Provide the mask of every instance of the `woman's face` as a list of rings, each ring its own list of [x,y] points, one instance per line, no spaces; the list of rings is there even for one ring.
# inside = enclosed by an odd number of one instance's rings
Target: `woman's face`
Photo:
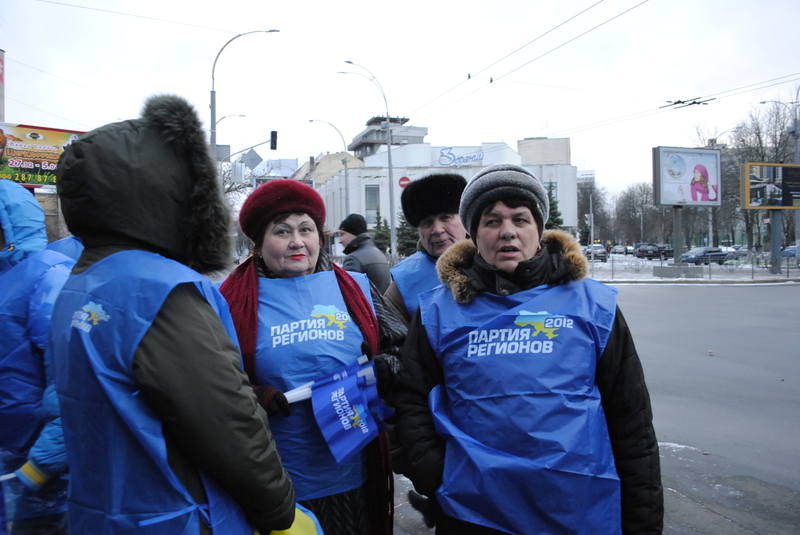
[[[289,278],[313,273],[315,269],[319,255],[320,247],[320,240],[316,225],[311,217],[306,214],[292,214],[284,220],[279,222],[270,222],[265,231],[261,248],[261,255],[267,267],[277,276],[281,278]]]
[[[539,249],[540,243],[539,231],[535,220],[529,208],[524,206],[513,208],[506,206],[502,201],[498,201],[495,205],[485,210],[481,216],[477,231],[476,242],[478,250],[484,260],[496,268],[509,273],[513,273],[519,263],[533,258]]]
[[[693,181],[694,182],[699,182],[703,180],[703,177],[700,171],[698,170],[694,170]]]

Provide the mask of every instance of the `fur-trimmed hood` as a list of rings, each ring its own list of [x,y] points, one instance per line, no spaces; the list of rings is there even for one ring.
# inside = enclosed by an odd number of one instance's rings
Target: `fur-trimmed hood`
[[[60,159],[57,170],[57,187],[66,223],[71,233],[82,238],[87,248],[121,244],[156,252],[185,264],[203,274],[226,269],[231,262],[230,229],[230,209],[223,197],[216,164],[211,156],[202,124],[193,106],[184,99],[173,95],[161,95],[149,98],[139,119],[110,124],[91,131],[66,148]]]
[[[550,265],[542,273],[542,277],[531,281],[530,287],[546,284],[558,284],[569,281],[575,281],[585,278],[589,272],[588,262],[579,245],[572,235],[560,230],[547,230],[543,236],[542,245],[547,255],[538,255],[528,262],[548,261]],[[451,290],[456,301],[460,304],[466,304],[472,302],[481,290],[481,284],[477,283],[474,267],[477,247],[470,239],[465,239],[450,247],[438,260],[437,269],[440,280]]]

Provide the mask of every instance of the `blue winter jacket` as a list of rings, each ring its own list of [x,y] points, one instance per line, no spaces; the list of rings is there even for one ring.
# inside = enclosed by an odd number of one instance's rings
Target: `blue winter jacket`
[[[47,244],[47,237],[43,210],[32,193],[22,186],[9,180],[0,179],[0,225],[5,239],[0,252],[0,273],[3,273],[29,256],[44,249]]]

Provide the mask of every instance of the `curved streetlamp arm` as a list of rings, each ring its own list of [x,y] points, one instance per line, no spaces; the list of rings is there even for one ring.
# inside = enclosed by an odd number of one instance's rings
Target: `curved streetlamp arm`
[[[215,74],[215,69],[217,61],[223,50],[233,41],[238,38],[248,34],[257,33],[271,33],[280,32],[276,28],[271,30],[258,30],[247,32],[242,33],[235,36],[226,42],[218,52],[215,58],[212,68],[212,91],[214,90]]]
[[[337,127],[331,123],[323,120],[320,120],[310,119],[309,122],[322,122],[327,124],[334,128],[340,136],[342,140],[344,149],[344,152],[347,152],[347,147],[346,142],[344,137]]]
[[[231,115],[228,115],[224,116],[216,121],[216,125],[224,119],[230,117],[245,117],[245,115],[242,115],[235,114]]]
[[[216,126],[218,121],[216,119],[216,103],[215,80],[215,69],[217,61],[224,49],[234,40],[245,35],[256,33],[272,33],[279,32],[279,30],[274,29],[270,30],[259,30],[241,33],[228,40],[218,52],[213,63],[211,76],[212,78],[212,86],[210,94],[210,127],[210,145],[212,157],[217,161]]]
[[[358,67],[362,69],[367,72],[370,76],[368,77],[362,74],[355,72],[340,72],[343,74],[354,74],[359,75],[367,79],[375,85],[379,90],[384,100],[387,118],[387,121],[391,123],[388,108],[388,102],[386,97],[385,92],[376,76],[370,71],[365,67],[361,65],[348,60],[346,60],[345,63]]]

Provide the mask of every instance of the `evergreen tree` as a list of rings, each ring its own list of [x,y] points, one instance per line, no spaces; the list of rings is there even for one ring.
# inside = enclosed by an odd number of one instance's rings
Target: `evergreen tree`
[[[550,208],[549,211],[549,218],[545,225],[545,229],[560,229],[563,224],[563,219],[560,211],[558,207],[558,201],[553,194],[553,186],[551,181],[548,187],[548,196]]]
[[[377,210],[377,223],[372,234],[372,240],[377,248],[386,254],[390,253],[389,252],[391,238],[389,225],[387,220],[381,217],[380,209]]]
[[[408,223],[402,211],[398,215],[399,224],[397,229],[398,255],[401,257],[407,257],[412,255],[416,252],[419,235],[417,230]]]

